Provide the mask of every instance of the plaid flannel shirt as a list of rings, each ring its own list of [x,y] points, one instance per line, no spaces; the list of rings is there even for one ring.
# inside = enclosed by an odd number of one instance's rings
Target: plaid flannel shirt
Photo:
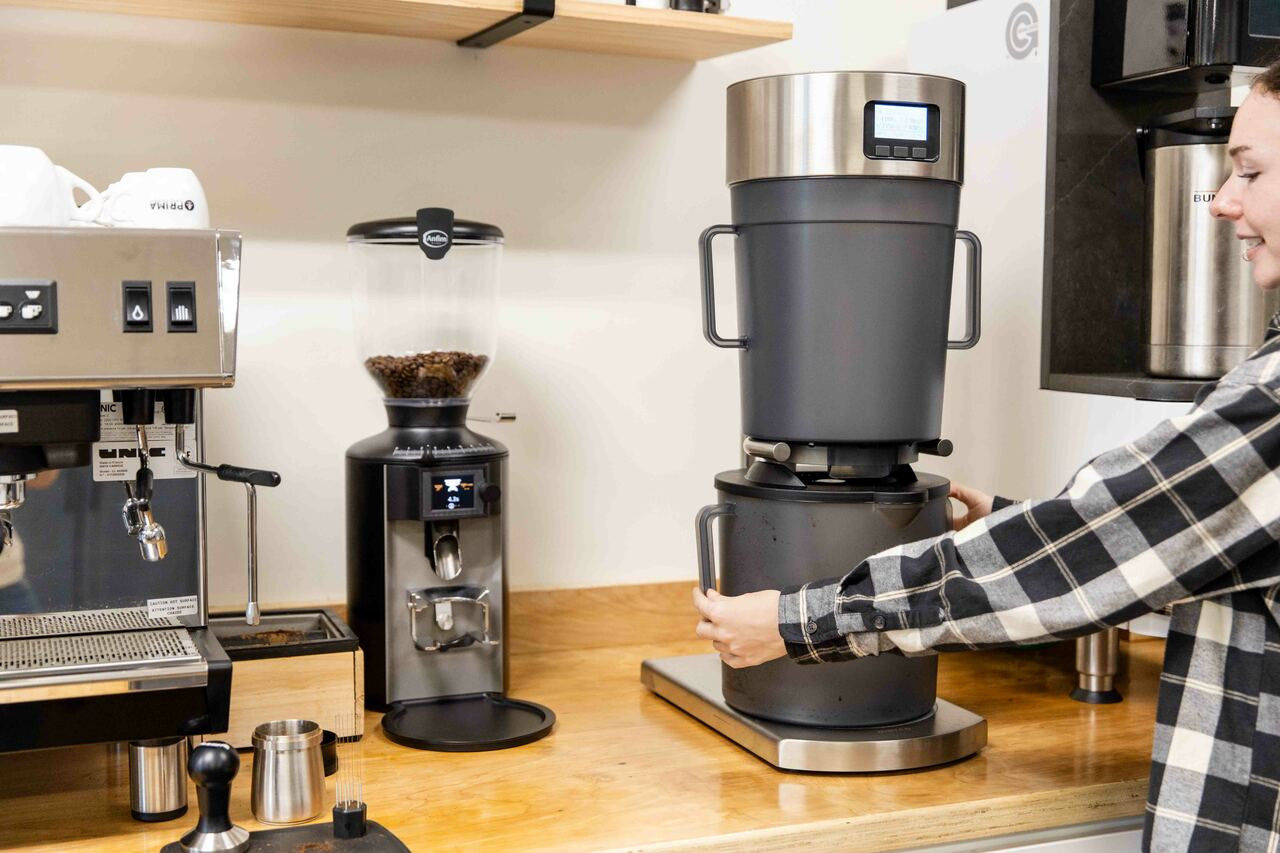
[[[784,590],[779,603],[780,630],[790,656],[802,664],[844,660],[890,651],[917,654],[1049,641],[1080,636],[1173,605],[1159,694],[1143,849],[1162,851],[1280,850],[1280,528],[1280,336],[1273,334],[1251,358],[1203,391],[1189,414],[1164,422],[1138,440],[1093,459],[1056,498],[1009,504],[963,530],[875,554],[844,576]]]

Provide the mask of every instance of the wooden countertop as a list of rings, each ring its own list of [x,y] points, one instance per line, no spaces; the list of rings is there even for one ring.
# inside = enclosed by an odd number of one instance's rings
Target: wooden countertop
[[[513,595],[512,695],[549,705],[558,715],[556,730],[542,741],[507,751],[451,754],[415,751],[389,743],[378,728],[379,714],[367,714],[365,797],[371,818],[393,830],[414,850],[783,849],[809,838],[831,849],[892,849],[1136,815],[1143,809],[1163,642],[1122,643],[1121,705],[1088,706],[1067,699],[1074,675],[1071,643],[1035,649],[947,654],[941,660],[939,695],[989,719],[989,744],[978,756],[941,768],[904,773],[839,776],[779,772],[643,688],[638,677],[643,658],[705,652],[703,643],[676,638],[691,635],[687,584]],[[182,819],[158,825],[136,823],[128,816],[127,757],[122,750],[102,745],[0,756],[0,849],[125,851],[156,850],[194,826],[195,805]],[[233,790],[233,820],[249,829],[259,828],[248,807],[251,756],[247,754]]]

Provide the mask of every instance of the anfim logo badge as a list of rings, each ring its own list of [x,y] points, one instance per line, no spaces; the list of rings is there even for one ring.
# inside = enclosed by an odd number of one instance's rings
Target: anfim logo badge
[[[1012,10],[1006,26],[1006,47],[1011,57],[1018,60],[1024,59],[1033,53],[1038,46],[1038,16],[1032,3],[1021,3]]]
[[[434,229],[424,233],[421,239],[424,246],[428,248],[437,249],[445,247],[449,241],[448,235],[444,231]]]

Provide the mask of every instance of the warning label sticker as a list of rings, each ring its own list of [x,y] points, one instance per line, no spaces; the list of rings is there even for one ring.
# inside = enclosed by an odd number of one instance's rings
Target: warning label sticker
[[[135,426],[124,424],[119,403],[103,401],[100,405],[100,441],[93,445],[92,456],[93,479],[97,482],[110,482],[131,480],[136,476],[139,465]],[[177,479],[194,478],[199,473],[181,466],[176,457],[176,428],[163,422],[163,403],[157,402],[155,409],[155,423],[145,428],[149,449],[148,463],[156,479]],[[186,441],[189,449],[194,448],[196,441],[195,426],[188,426]]]
[[[147,615],[149,619],[163,619],[167,617],[174,617],[197,614],[197,595],[176,597],[152,599],[147,599]]]
[[[17,410],[0,410],[0,434],[18,433],[19,429],[19,416]]]

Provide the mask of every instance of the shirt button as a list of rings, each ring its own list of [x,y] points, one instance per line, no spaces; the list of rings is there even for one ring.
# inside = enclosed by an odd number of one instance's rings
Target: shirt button
[[[886,625],[886,621],[884,617],[878,615],[873,618],[872,623],[874,628],[878,630],[880,629],[884,629]]]
[[[805,626],[806,632],[811,634],[817,632],[818,628],[817,622],[813,620],[809,620]]]

